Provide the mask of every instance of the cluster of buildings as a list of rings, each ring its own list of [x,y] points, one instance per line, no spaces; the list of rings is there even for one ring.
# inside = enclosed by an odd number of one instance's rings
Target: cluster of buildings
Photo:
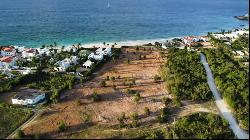
[[[195,43],[200,42],[207,42],[209,41],[209,37],[207,36],[187,36],[180,38],[176,38],[172,40],[168,40],[160,46],[163,47],[161,48],[167,49],[169,46],[174,47],[181,49],[184,49],[186,45],[187,46],[191,46]],[[191,51],[192,51],[192,48],[187,48]],[[175,45],[178,44],[177,46]],[[177,42],[179,43],[176,43]]]
[[[23,71],[23,74],[27,74],[29,73],[27,70],[31,71],[32,69],[31,68],[17,67],[17,60],[21,60],[30,61],[35,57],[38,57],[42,55],[50,55],[51,51],[47,48],[42,49],[38,48],[26,48],[11,46],[1,46],[0,61],[0,69],[4,74],[6,71],[6,75],[11,74],[11,71],[16,71],[14,70]],[[26,105],[32,105],[37,103],[45,98],[45,93],[41,92],[33,91],[30,92],[26,91],[21,94],[16,95],[11,99],[13,104]],[[96,61],[100,61],[104,59],[105,56],[111,56],[112,54],[111,47],[105,47],[107,48],[100,47],[95,51],[84,54],[88,59],[87,61],[82,64],[81,68],[82,72],[85,71],[91,67]],[[68,58],[62,59],[64,60],[59,61],[54,64],[55,65],[54,70],[58,71],[59,72],[66,71],[67,68],[74,65],[77,65],[79,61],[78,62],[79,58],[78,55],[73,55]],[[69,49],[70,52],[73,49]],[[60,53],[60,50],[56,51]],[[74,53],[77,50],[73,50]],[[78,74],[81,76],[80,72]]]
[[[227,41],[227,44],[229,44],[234,41],[241,35],[245,34],[249,34],[249,31],[245,29],[236,29],[230,32],[222,33],[224,32],[220,33],[215,33],[211,35],[213,36],[217,39]]]
[[[181,39],[185,46],[190,46],[193,44],[191,43],[202,42],[208,42],[209,40],[208,36],[197,36],[199,37],[193,36],[188,36],[181,38]]]

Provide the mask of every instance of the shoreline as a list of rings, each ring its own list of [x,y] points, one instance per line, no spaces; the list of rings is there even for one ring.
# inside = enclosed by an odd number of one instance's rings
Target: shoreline
[[[93,46],[98,47],[108,47],[107,46],[108,43],[110,47],[111,46],[115,43],[116,43],[115,48],[123,46],[131,46],[142,45],[150,43],[154,44],[156,42],[162,43],[168,40],[170,40],[174,38],[181,38],[187,36],[200,36],[207,35],[208,32],[217,32],[215,31],[209,31],[205,33],[197,33],[196,35],[192,34],[187,35],[183,35],[172,37],[161,38],[149,39],[143,39],[131,40],[117,41],[105,41],[106,45],[104,46],[103,43],[104,42],[99,42],[85,43],[81,43],[80,47],[83,48],[93,48]],[[74,44],[75,46],[79,43],[75,42],[77,43],[67,44],[69,43],[64,44],[58,43],[60,44],[53,48],[58,48],[59,50],[63,46],[66,48],[64,49],[71,48]],[[41,46],[33,46],[15,45],[6,45],[9,46],[13,46],[19,48],[19,47],[28,48],[32,48],[37,49],[43,47]],[[235,27],[233,28],[225,30],[228,31],[236,29],[242,27]],[[241,28],[248,28],[249,30],[249,26],[245,26]],[[46,46],[51,44],[45,44]],[[53,44],[53,42],[50,43]],[[0,45],[1,47],[1,43]],[[4,44],[3,46],[5,46]]]

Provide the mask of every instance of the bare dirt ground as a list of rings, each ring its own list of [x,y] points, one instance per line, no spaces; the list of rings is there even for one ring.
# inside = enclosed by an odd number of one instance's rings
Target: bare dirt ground
[[[102,69],[95,73],[95,78],[87,82],[82,85],[78,84],[73,89],[63,93],[62,98],[59,103],[51,105],[49,110],[45,111],[31,123],[24,128],[24,133],[27,135],[39,134],[44,138],[63,138],[69,134],[81,131],[87,127],[82,118],[82,114],[83,112],[89,115],[94,124],[102,124],[113,125],[118,124],[117,117],[123,112],[125,112],[126,116],[130,116],[134,112],[139,113],[140,123],[144,125],[149,124],[155,124],[155,117],[163,106],[161,102],[163,96],[170,96],[165,90],[163,82],[154,83],[154,76],[160,72],[158,72],[160,65],[164,65],[164,61],[156,50],[150,52],[147,47],[145,52],[142,47],[138,52],[135,48],[129,48],[122,48],[122,53],[120,59],[116,60],[115,62],[111,61],[102,66]],[[200,105],[192,107],[190,104],[184,104],[184,107],[180,108],[179,113],[184,114],[186,113],[182,111],[192,112],[196,107],[195,113],[197,111],[210,111],[205,109],[201,109]],[[142,98],[137,104],[134,100],[134,96],[123,92],[127,88],[138,91]],[[100,81],[104,80],[107,76],[111,77],[113,76],[117,79],[106,81],[107,85],[106,87],[100,87]],[[93,102],[91,99],[91,95],[94,91],[101,97],[101,101],[97,102]],[[58,125],[59,127],[60,122],[64,122],[68,127],[67,132],[59,132]],[[131,88],[127,85],[124,85],[124,79],[130,79],[129,82],[131,82],[132,77],[135,78],[135,84]],[[144,114],[144,107],[148,107],[151,111],[151,115],[147,117]],[[147,59],[139,60],[139,55],[146,56]],[[81,106],[76,103],[77,99],[81,100]],[[129,65],[127,63],[127,57],[131,60]],[[113,89],[112,85],[116,85],[116,89]]]

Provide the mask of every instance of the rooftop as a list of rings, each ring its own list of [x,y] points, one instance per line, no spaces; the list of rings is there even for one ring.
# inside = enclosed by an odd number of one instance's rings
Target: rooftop
[[[4,62],[9,63],[13,60],[13,57],[9,56],[4,57],[0,58],[0,61]]]
[[[44,94],[44,92],[41,92],[37,90],[33,89],[26,89],[24,90],[23,90],[14,96],[13,99],[25,100],[26,99],[34,99],[38,96]]]
[[[10,47],[6,47],[2,50],[8,52],[12,52],[13,50],[14,49]]]

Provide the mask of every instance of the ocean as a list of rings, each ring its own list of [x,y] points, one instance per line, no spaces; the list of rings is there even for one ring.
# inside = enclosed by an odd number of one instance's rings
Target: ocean
[[[106,42],[112,42],[140,40],[159,39],[190,35],[198,35],[207,34],[207,32],[226,30],[238,27],[242,25],[248,26],[249,21],[241,21],[232,17],[238,15],[243,15],[249,12],[249,0],[0,0],[0,45],[17,45],[29,47],[40,47],[44,44],[51,44],[55,42],[60,45],[65,45],[81,43],[82,44]]]

